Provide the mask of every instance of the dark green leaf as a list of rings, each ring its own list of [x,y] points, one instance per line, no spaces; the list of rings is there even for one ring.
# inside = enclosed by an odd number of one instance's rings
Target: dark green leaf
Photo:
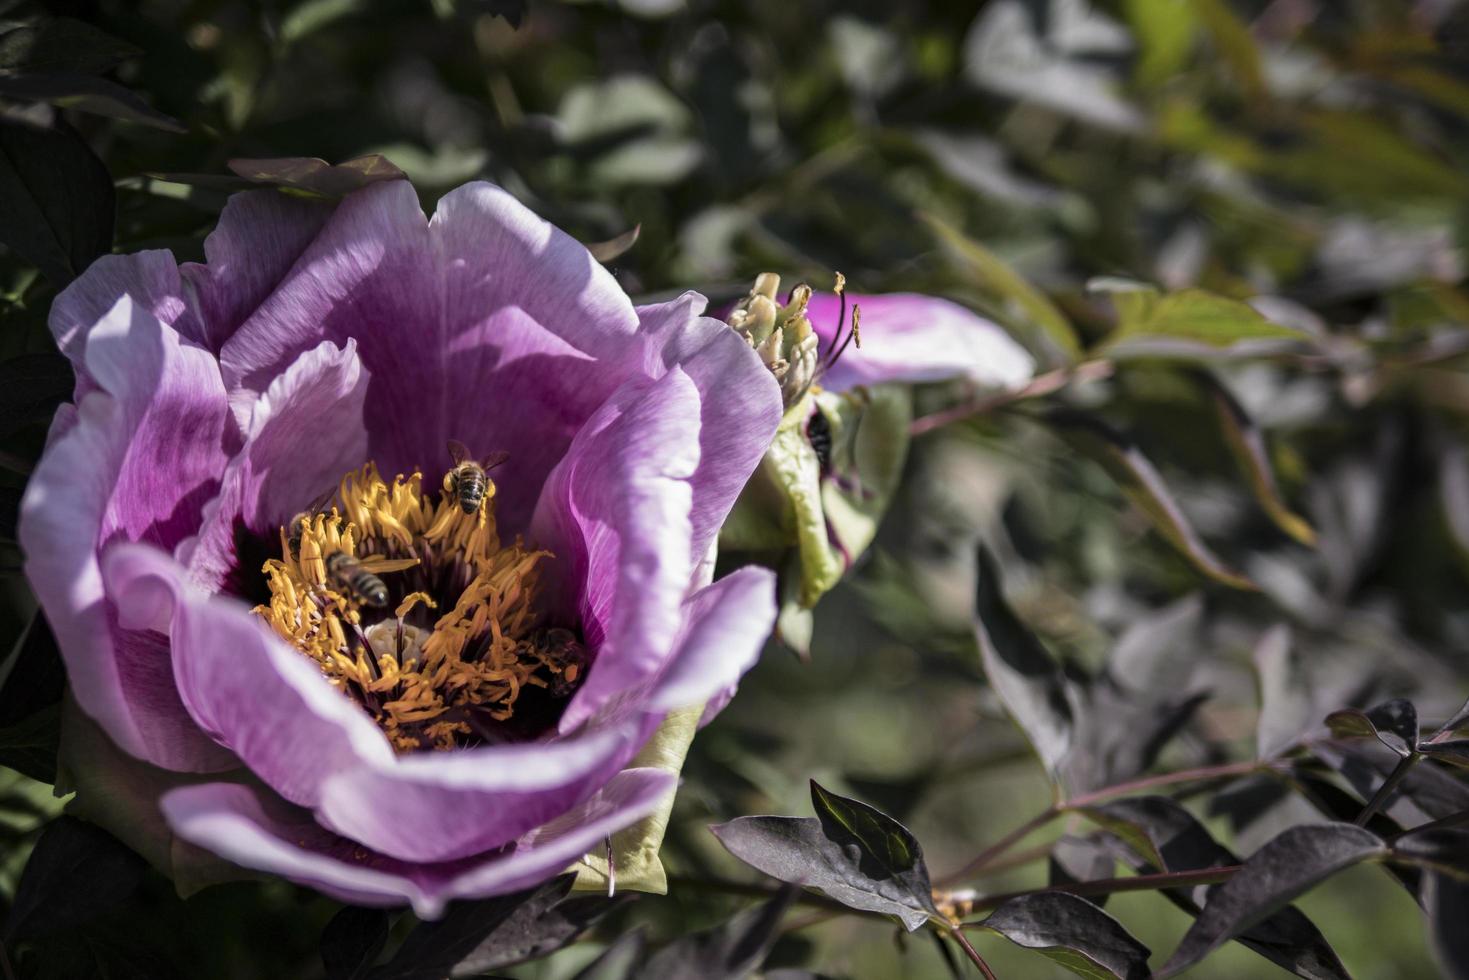
[[[143,859],[97,826],[64,815],[51,822],[42,833],[23,870],[0,940],[8,943],[62,933],[75,928],[122,903],[136,891],[147,868]]]
[[[114,219],[114,189],[108,170],[74,131],[59,121],[45,128],[0,120],[0,215],[0,241],[36,267],[58,287],[66,285],[97,257],[111,250]]]
[[[1286,342],[1310,340],[1309,334],[1271,322],[1245,303],[1192,288],[1164,295],[1146,284],[1101,278],[1088,284],[1090,290],[1110,294],[1118,310],[1119,324],[1104,345],[1109,355],[1115,358],[1134,356],[1193,356],[1223,352],[1238,353],[1275,348]]]
[[[132,91],[108,79],[77,73],[51,73],[8,76],[0,76],[0,97],[22,102],[45,102],[60,108],[100,115],[176,133],[187,133],[187,128],[177,120],[151,107]]]
[[[82,21],[63,17],[57,17],[14,28],[0,35],[0,72],[72,72],[86,74],[99,74],[109,71],[123,61],[142,54],[137,48]]]
[[[797,818],[766,816],[744,817],[710,828],[736,858],[779,880],[812,888],[849,907],[896,916],[911,933],[937,914],[920,845],[902,825],[867,805],[830,794],[812,782],[812,795],[818,818]]]
[[[1363,861],[1383,856],[1388,849],[1376,835],[1348,823],[1295,826],[1281,833],[1252,855],[1232,878],[1212,891],[1202,912],[1158,976],[1173,976],[1195,963],[1228,939],[1239,936],[1325,879],[1339,871]]]
[[[12,769],[40,782],[50,784],[55,782],[57,777],[56,767],[60,736],[60,704],[52,704],[30,714],[20,721],[0,729],[0,765]]]
[[[1198,536],[1154,466],[1130,440],[1098,419],[1078,413],[1055,411],[1045,417],[1070,444],[1100,464],[1118,485],[1126,497],[1147,516],[1156,530],[1200,571],[1216,581],[1239,589],[1256,590],[1256,585],[1240,573],[1226,566]]]
[[[327,924],[322,933],[320,950],[327,980],[357,980],[366,976],[386,943],[390,926],[390,915],[382,909],[345,906]]]
[[[1006,601],[997,564],[986,548],[979,551],[976,603],[976,636],[987,677],[1010,715],[1022,729],[1053,779],[1071,747],[1074,727],[1073,711],[1068,699],[1067,681],[1060,667],[1035,635],[1019,620]]]
[[[640,980],[691,980],[696,977],[711,980],[741,980],[759,967],[779,936],[778,930],[781,920],[799,890],[793,886],[784,889],[770,901],[741,913],[718,927],[677,940],[657,952],[637,974]]]
[[[442,919],[417,925],[388,963],[366,974],[373,980],[441,980],[445,977],[469,977],[547,954],[563,946],[593,924],[614,903],[602,897],[566,899],[574,883],[575,875],[564,875],[538,887],[490,899],[452,904]]]
[[[1469,739],[1460,738],[1434,742],[1425,742],[1420,744],[1419,749],[1425,755],[1445,763],[1464,768],[1469,768]]]
[[[1110,977],[1138,980],[1147,976],[1150,950],[1103,910],[1083,898],[1060,892],[1047,892],[1016,897],[999,906],[982,924],[1020,946],[1041,951],[1055,962],[1078,975],[1099,980]]]

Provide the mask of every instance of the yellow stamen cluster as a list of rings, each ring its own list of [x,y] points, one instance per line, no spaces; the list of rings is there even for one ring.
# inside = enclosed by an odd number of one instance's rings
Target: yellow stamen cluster
[[[581,661],[566,655],[568,631],[543,628],[535,603],[538,567],[550,553],[527,550],[520,540],[502,546],[493,517],[494,484],[487,483],[485,501],[476,513],[466,515],[450,494],[434,501],[424,495],[420,473],[385,483],[372,463],[342,479],[334,507],[281,531],[282,557],[263,566],[272,598],[256,610],[278,633],[318,664],[325,676],[370,711],[398,751],[452,748],[483,736],[476,722],[508,720],[524,687],[562,687],[575,682]],[[392,610],[373,608],[344,574],[333,575],[330,559],[340,552],[356,560],[354,571],[381,576],[399,601]]]

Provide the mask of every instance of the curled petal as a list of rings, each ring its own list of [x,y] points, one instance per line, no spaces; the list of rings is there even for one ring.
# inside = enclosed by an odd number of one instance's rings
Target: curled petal
[[[78,703],[130,754],[167,769],[211,772],[231,765],[230,756],[192,723],[174,687],[168,646],[159,635],[132,630],[118,620],[118,599],[105,593],[97,559],[98,548],[111,541],[143,541],[168,550],[197,529],[204,501],[213,495],[227,457],[222,446],[228,415],[224,391],[212,356],[181,341],[176,331],[125,295],[89,330],[84,352],[85,370],[100,388],[84,396],[70,421],[54,426],[55,438],[30,481],[23,502],[19,538],[26,555],[26,572],[57,637]]]
[[[836,391],[890,381],[912,383],[964,378],[983,386],[1010,389],[1021,387],[1034,375],[1034,361],[1001,327],[946,299],[918,294],[897,293],[880,295],[847,295],[849,317],[853,303],[861,307],[861,347],[850,343],[836,363],[821,378],[822,387]],[[813,295],[806,311],[820,338],[823,357],[831,347],[840,310],[840,298],[825,292]]]
[[[321,890],[344,901],[364,905],[410,904],[421,918],[432,919],[441,915],[447,902],[457,898],[479,898],[518,890],[554,875],[612,833],[639,820],[657,807],[676,786],[676,777],[657,769],[634,769],[616,774],[593,796],[556,819],[521,836],[512,846],[455,861],[432,864],[408,863],[375,854],[318,826],[305,812],[279,807],[245,786],[220,783],[181,788],[164,795],[161,806],[176,835],[244,866],[275,874]]]
[[[668,659],[682,622],[681,608],[697,556],[690,551],[692,489],[690,483],[701,461],[697,428],[687,423],[699,413],[699,393],[689,376],[677,367],[656,382],[626,384],[588,423],[546,482],[532,527],[534,539],[557,554],[563,596],[576,598],[580,622],[596,658],[587,677],[561,718],[560,731],[570,732],[616,694],[655,674]]]

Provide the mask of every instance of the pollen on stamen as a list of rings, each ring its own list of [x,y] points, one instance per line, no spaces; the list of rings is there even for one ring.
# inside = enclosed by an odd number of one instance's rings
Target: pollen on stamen
[[[335,505],[281,528],[281,557],[262,566],[271,599],[255,609],[285,640],[316,663],[326,678],[367,710],[399,752],[459,747],[512,737],[535,726],[516,715],[528,690],[543,691],[533,708],[541,713],[565,700],[585,673],[586,653],[573,630],[550,626],[540,602],[539,575],[551,553],[527,548],[521,540],[501,542],[494,520],[494,483],[488,479],[482,506],[468,515],[447,492],[436,500],[424,493],[422,474],[398,475],[389,484],[371,463],[341,479]]]

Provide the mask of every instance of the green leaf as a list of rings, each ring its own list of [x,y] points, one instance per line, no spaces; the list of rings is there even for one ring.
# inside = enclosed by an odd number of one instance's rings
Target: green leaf
[[[108,79],[77,73],[55,73],[0,77],[0,97],[23,102],[45,102],[60,108],[101,115],[174,133],[185,133],[188,129],[176,119],[151,107],[132,91]]]
[[[1089,290],[1110,295],[1118,314],[1118,326],[1101,347],[1112,358],[1173,356],[1190,357],[1220,353],[1241,354],[1277,349],[1283,342],[1311,340],[1309,334],[1270,321],[1246,304],[1194,288],[1166,294],[1147,284],[1117,279],[1095,279],[1088,283]]]
[[[99,74],[109,71],[125,60],[136,57],[141,53],[139,49],[80,20],[58,17],[14,28],[0,35],[0,71],[20,73],[71,72],[86,74]]]
[[[1303,545],[1314,547],[1316,543],[1316,532],[1306,520],[1291,510],[1281,496],[1262,433],[1233,396],[1214,376],[1204,371],[1198,371],[1194,376],[1210,397],[1216,411],[1227,443],[1236,463],[1245,475],[1257,500],[1276,526]]]
[[[1021,332],[1021,341],[1043,363],[1058,366],[1074,363],[1082,357],[1082,344],[1075,330],[1067,318],[1047,297],[1018,274],[1001,258],[934,214],[920,213],[920,217],[959,260],[975,286],[994,297],[1006,312],[1002,319]]]

